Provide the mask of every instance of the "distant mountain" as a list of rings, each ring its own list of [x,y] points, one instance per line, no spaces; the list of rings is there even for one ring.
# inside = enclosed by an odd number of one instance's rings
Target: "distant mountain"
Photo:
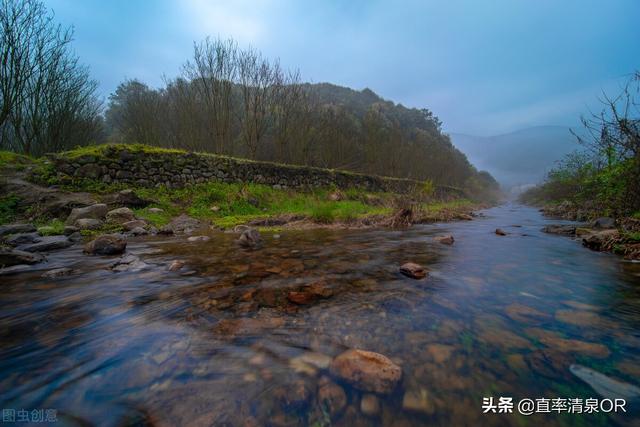
[[[450,133],[453,144],[468,156],[469,160],[478,168],[488,171],[506,188],[525,186],[540,182],[553,165],[566,154],[579,148],[575,138],[568,127],[558,126],[540,126],[519,130],[511,133],[487,137],[482,137],[456,133]]]

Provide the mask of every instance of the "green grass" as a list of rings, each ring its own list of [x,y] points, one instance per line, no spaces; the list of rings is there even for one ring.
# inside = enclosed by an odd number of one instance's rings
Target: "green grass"
[[[19,169],[23,169],[26,165],[35,161],[30,157],[12,152],[6,151],[0,151],[0,169],[11,167]]]
[[[63,234],[64,230],[65,224],[62,220],[54,219],[38,227],[38,233],[42,235],[42,236],[57,235]]]
[[[110,150],[120,151],[125,149],[131,152],[142,152],[152,154],[162,153],[177,154],[186,154],[185,150],[163,148],[140,144],[102,144],[98,145],[89,145],[76,148],[72,150],[60,153],[60,155],[70,159],[74,159],[86,156],[92,156],[99,157],[105,155]]]
[[[320,223],[330,223],[336,220],[347,221],[370,215],[378,215],[390,213],[392,209],[387,207],[394,196],[390,194],[377,193],[375,200],[387,201],[382,205],[365,203],[366,193],[360,190],[352,190],[345,192],[347,196],[345,200],[335,201],[328,200],[331,189],[325,189],[306,192],[287,190],[277,190],[265,185],[210,182],[180,189],[154,188],[137,188],[136,193],[143,198],[154,200],[154,204],[146,208],[136,210],[136,214],[157,226],[161,226],[180,213],[185,213],[198,219],[207,220],[220,227],[228,228],[257,219],[262,219],[284,215],[297,215],[309,218]],[[157,213],[148,211],[153,207],[160,208],[164,211]],[[214,205],[218,210],[213,210]]]

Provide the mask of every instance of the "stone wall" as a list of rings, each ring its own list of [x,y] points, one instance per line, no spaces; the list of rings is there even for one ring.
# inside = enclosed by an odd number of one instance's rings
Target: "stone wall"
[[[125,146],[107,146],[102,148],[99,155],[77,155],[64,153],[48,155],[60,181],[83,179],[97,180],[107,183],[122,183],[139,186],[151,187],[163,185],[174,188],[211,181],[221,181],[231,183],[259,183],[283,189],[287,188],[304,189],[323,187],[336,187],[342,189],[357,187],[372,191],[406,193],[425,183],[420,181],[365,175],[342,171],[253,161],[209,154],[182,152],[171,152],[130,149]],[[438,187],[435,194],[439,196],[462,196],[461,190],[450,187]]]

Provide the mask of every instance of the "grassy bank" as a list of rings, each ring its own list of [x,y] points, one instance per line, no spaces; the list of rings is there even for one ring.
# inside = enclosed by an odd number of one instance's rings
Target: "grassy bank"
[[[192,185],[182,188],[155,187],[134,187],[122,184],[109,184],[99,181],[84,180],[65,184],[56,182],[50,170],[51,165],[41,160],[28,158],[8,153],[0,153],[0,167],[4,176],[19,175],[45,186],[55,185],[62,192],[88,192],[98,201],[108,201],[113,194],[128,188],[133,190],[137,196],[149,202],[145,208],[134,209],[136,216],[159,228],[182,213],[227,230],[239,224],[255,223],[267,228],[290,226],[294,223],[315,226],[345,226],[349,227],[381,225],[401,209],[411,209],[413,222],[429,222],[451,220],[479,206],[468,199],[444,201],[434,199],[432,186],[423,186],[406,195],[378,192],[370,192],[357,188],[342,190],[327,188],[308,190],[278,189],[262,184],[210,182]],[[62,230],[64,218],[54,218],[37,212],[22,203],[18,194],[5,194],[0,199],[0,224],[21,220],[28,220],[42,226],[44,233],[55,233]],[[91,154],[100,155],[99,149],[82,148],[82,155]],[[119,231],[107,223],[104,229],[96,232]]]

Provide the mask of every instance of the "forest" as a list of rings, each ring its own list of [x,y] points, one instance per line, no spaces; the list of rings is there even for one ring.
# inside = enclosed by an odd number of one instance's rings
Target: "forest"
[[[233,39],[210,38],[194,43],[191,57],[186,60],[178,76],[164,79],[163,87],[154,88],[137,79],[127,79],[104,101],[98,93],[98,84],[73,50],[73,31],[55,23],[53,16],[39,0],[3,1],[0,15],[2,34],[0,81],[0,149],[35,156],[91,144],[110,143],[137,143],[285,163],[347,170],[370,174],[426,180],[479,192],[499,186],[489,173],[477,171],[443,132],[440,120],[428,109],[409,108],[382,98],[369,89],[359,91],[326,83],[305,83],[298,71],[284,69],[277,60],[266,58],[257,49],[240,47]]]

